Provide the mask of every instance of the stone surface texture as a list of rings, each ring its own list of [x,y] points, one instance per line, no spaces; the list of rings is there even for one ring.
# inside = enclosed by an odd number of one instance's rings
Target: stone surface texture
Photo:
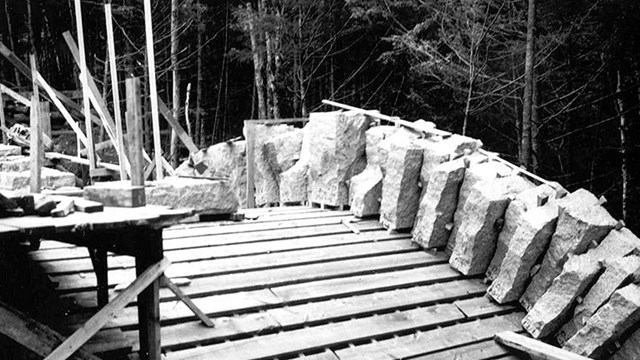
[[[420,180],[425,188],[435,167],[443,163],[451,160],[455,157],[460,156],[467,150],[472,153],[482,147],[482,141],[464,136],[453,134],[453,135],[441,141],[434,141],[426,142],[424,146],[424,153],[420,176]]]
[[[246,207],[246,141],[241,141],[217,143],[204,150],[200,150],[194,157],[200,159],[206,165],[207,169],[201,174],[194,168],[192,163],[188,160],[181,164],[176,170],[176,176],[202,177],[206,178],[225,177],[229,179],[229,185],[237,196],[240,207]]]
[[[41,189],[55,189],[63,187],[75,186],[75,178],[74,174],[45,167],[41,168]],[[16,191],[22,193],[29,192],[31,173],[28,171],[16,172],[0,172],[0,189]]]
[[[351,178],[349,194],[350,198],[350,209],[353,214],[358,217],[364,217],[380,214],[380,205],[382,194],[382,185],[383,175],[379,165],[368,165],[363,172]]]
[[[14,155],[10,155],[0,158],[0,171],[5,172],[20,172],[29,171],[30,162],[30,158],[28,156]]]
[[[453,226],[453,217],[457,204],[458,192],[464,176],[465,168],[464,161],[460,160],[455,160],[440,164],[433,169],[426,189],[420,203],[413,232],[413,241],[425,248],[437,248],[446,246],[451,231],[446,226]]]
[[[282,124],[278,125],[260,125],[255,125],[254,163],[255,165],[254,181],[255,187],[255,203],[257,206],[280,202],[278,177],[271,167],[265,146],[268,141],[278,136],[290,132],[297,130],[292,126]]]
[[[584,293],[597,279],[601,272],[603,266],[601,262],[595,261],[587,254],[572,256],[566,263],[563,270],[554,280],[551,286],[540,298],[524,318],[522,322],[524,328],[532,337],[537,339],[554,333],[559,329],[570,314],[576,298]]]
[[[636,284],[630,284],[618,290],[614,293],[606,304],[601,307],[573,337],[568,340],[563,349],[585,356],[597,359],[602,358],[606,355],[607,347],[617,340],[626,331],[640,320],[640,285]]]
[[[367,164],[368,166],[373,165],[379,166],[383,174],[386,172],[386,166],[389,147],[388,142],[383,142],[397,132],[399,128],[394,126],[382,125],[372,127],[366,131],[366,151],[365,149]]]
[[[147,182],[145,189],[146,197],[146,203],[149,205],[157,205],[170,206],[174,208],[192,208],[199,212],[206,212],[210,214],[224,214],[236,212],[239,206],[237,197],[227,181],[215,181],[203,179],[182,178],[174,177],[167,177],[159,181]]]
[[[530,309],[551,285],[554,278],[560,273],[569,253],[583,254],[592,243],[599,243],[618,222],[602,207],[596,204],[597,198],[585,191],[579,190],[557,201],[561,209],[556,230],[552,238],[539,270],[533,277],[530,284],[519,301],[525,309]]]
[[[451,266],[465,275],[473,275],[485,273],[494,254],[497,238],[500,228],[498,221],[503,218],[507,207],[512,197],[533,185],[522,177],[515,175],[508,177],[480,182],[472,188],[465,202],[463,212],[464,216],[455,235],[453,250],[449,262]]]
[[[310,151],[309,162],[309,200],[316,203],[333,206],[349,205],[349,194],[348,181],[355,175],[363,171],[366,164],[365,154],[366,140],[366,133],[370,122],[370,118],[356,112],[348,111],[349,112],[311,113],[309,124],[313,124],[311,129],[313,129],[312,136],[304,137],[310,142],[309,147]]]
[[[291,168],[279,175],[280,203],[293,203],[304,202],[308,200],[308,162],[299,161]]]
[[[420,198],[419,174],[422,161],[423,151],[414,145],[411,141],[407,142],[404,136],[393,135],[387,162],[386,173],[383,179],[380,222],[387,228],[391,230],[408,229],[413,227],[418,209]]]
[[[543,206],[534,208],[524,213],[514,234],[510,240],[508,250],[503,259],[487,292],[495,301],[502,304],[519,299],[524,291],[530,276],[530,271],[545,250],[554,232],[558,217],[558,207],[551,202]]]
[[[303,137],[303,130],[299,128],[296,128],[289,132],[275,136],[274,138],[268,140],[265,144],[265,151],[273,172],[279,175],[294,166],[296,162],[300,159]]]
[[[603,305],[618,288],[634,280],[640,273],[640,257],[635,255],[631,255],[623,258],[619,258],[605,263],[605,270],[583,299],[581,303],[576,306],[573,317],[559,330],[556,338],[559,344],[563,346],[569,338],[573,337],[584,325],[589,318]]]
[[[12,145],[0,144],[0,157],[2,157],[14,155],[21,155],[21,148],[20,146]]]
[[[538,197],[548,197],[550,202],[554,202],[555,198],[556,190],[548,185],[544,184],[533,188],[525,190],[516,196],[509,205],[506,211],[504,221],[504,225],[498,236],[495,253],[487,271],[486,276],[490,281],[496,278],[503,260],[508,250],[511,241],[518,227],[522,224],[524,215],[527,211],[537,207]]]

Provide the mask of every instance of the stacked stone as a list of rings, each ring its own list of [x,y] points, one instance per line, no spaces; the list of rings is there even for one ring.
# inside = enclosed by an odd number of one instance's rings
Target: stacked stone
[[[435,168],[442,163],[449,161],[461,156],[466,153],[473,153],[483,146],[481,141],[464,136],[453,134],[453,135],[440,141],[431,141],[425,142],[421,146],[424,150],[423,161],[420,174],[420,178],[423,188],[423,192],[427,190],[427,185]]]
[[[161,180],[148,182],[145,188],[146,205],[155,205],[168,206],[178,208],[191,208],[199,212],[206,212],[210,214],[228,214],[235,213],[239,206],[237,198],[227,181],[189,178],[167,177]]]
[[[454,245],[449,262],[452,267],[466,275],[475,275],[485,273],[494,254],[497,238],[506,209],[512,197],[528,188],[534,187],[530,182],[519,176],[515,175],[508,177],[480,182],[473,186],[464,204],[463,213],[471,215],[465,217],[455,234]]]
[[[601,272],[602,268],[602,262],[593,260],[588,254],[572,256],[566,263],[562,271],[553,281],[551,286],[540,298],[528,313],[522,320],[523,327],[535,338],[545,337],[557,331],[562,325],[569,315],[573,304],[577,297],[581,296],[596,280]]]
[[[426,249],[433,248],[438,248],[446,246],[451,231],[453,226],[453,218],[457,203],[459,189],[463,179],[466,167],[463,159],[449,161],[436,166],[431,173],[427,188],[422,197],[416,218],[416,222],[413,231],[413,241],[417,243]]]
[[[486,276],[488,280],[495,280],[500,270],[504,258],[509,248],[509,245],[517,230],[524,222],[524,214],[528,211],[542,204],[542,202],[554,202],[558,191],[549,185],[544,184],[534,188],[526,190],[517,195],[507,208],[504,219],[504,225],[498,237],[496,245],[496,251],[487,271]],[[533,233],[537,233],[536,229],[532,227]]]
[[[640,285],[636,284],[630,284],[614,292],[608,302],[599,309],[573,337],[569,339],[563,348],[574,353],[592,358],[601,358],[606,356],[607,348],[620,338],[629,329],[640,320]]]
[[[549,248],[544,257],[538,272],[534,275],[530,284],[519,301],[529,311],[551,285],[556,276],[560,274],[569,254],[583,254],[591,244],[597,244],[615,227],[617,223],[604,208],[597,204],[597,198],[585,190],[581,189],[557,201],[561,209],[556,230],[549,244]]]
[[[303,129],[296,128],[289,132],[275,136],[274,138],[268,140],[265,144],[265,149],[266,155],[273,172],[278,175],[288,170],[295,165],[300,158],[303,136]]]
[[[366,137],[365,133],[369,126],[370,121],[366,116],[356,112],[342,112],[324,113],[318,116],[310,117],[310,122],[314,123],[312,134],[306,138],[310,141],[309,164],[309,201],[316,203],[333,206],[349,205],[349,191],[347,182],[355,175],[361,172],[366,165],[365,152]]]

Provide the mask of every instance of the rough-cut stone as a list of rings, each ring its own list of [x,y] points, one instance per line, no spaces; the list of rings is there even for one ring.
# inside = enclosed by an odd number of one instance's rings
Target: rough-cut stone
[[[457,231],[451,256],[449,262],[455,269],[466,275],[474,275],[484,273],[487,269],[495,250],[497,236],[500,229],[499,220],[503,220],[506,209],[512,197],[524,190],[533,186],[530,182],[519,176],[515,175],[509,177],[486,181],[478,183],[472,188],[465,203],[464,210],[465,218],[463,218]]]
[[[365,217],[379,214],[380,210],[380,202],[382,194],[382,185],[383,175],[379,165],[369,165],[363,172],[351,178],[350,189],[349,193],[350,197],[350,209],[353,214],[358,217]]]
[[[199,177],[211,178],[216,177],[225,177],[229,178],[229,185],[237,196],[241,207],[246,207],[246,141],[242,141],[217,143],[204,150],[200,151],[193,157],[201,160],[206,166],[206,170],[201,173],[194,168],[192,162],[187,160],[176,169],[176,175],[180,176]]]
[[[548,185],[544,184],[534,188],[528,189],[517,195],[509,205],[506,211],[504,221],[504,225],[498,237],[496,245],[496,251],[487,271],[486,275],[487,279],[492,280],[496,278],[505,255],[508,251],[509,245],[517,229],[522,223],[524,214],[529,210],[538,206],[538,199],[541,197],[547,197],[551,203],[555,200],[556,190]]]
[[[302,146],[303,134],[303,130],[298,128],[297,128],[289,132],[275,136],[274,138],[268,140],[265,144],[266,155],[273,170],[276,174],[280,174],[294,166],[296,162],[300,159],[300,154]]]
[[[279,125],[255,125],[254,163],[255,165],[254,181],[255,189],[255,204],[260,205],[276,203],[280,200],[278,180],[277,174],[271,168],[265,149],[266,142],[282,134],[293,131],[297,129],[292,126],[281,124]]]
[[[519,301],[525,309],[530,309],[550,286],[554,278],[560,273],[569,253],[578,254],[583,254],[592,243],[599,243],[618,222],[603,208],[596,204],[595,195],[588,196],[584,190],[569,195],[557,201],[561,209],[556,230],[550,242],[549,248],[544,257],[538,272],[534,276],[530,284]]]
[[[630,335],[622,345],[618,351],[609,359],[611,360],[635,360],[640,359],[640,329],[637,329]]]
[[[157,205],[170,206],[174,208],[192,208],[197,211],[213,214],[221,214],[234,213],[238,208],[238,201],[236,195],[230,187],[227,181],[171,177],[167,177],[158,181],[147,182],[145,189],[146,201],[147,205]]]
[[[574,336],[577,332],[596,311],[600,306],[606,302],[616,289],[636,278],[640,271],[640,256],[631,255],[611,261],[605,263],[605,271],[585,296],[582,302],[576,306],[573,317],[558,331],[556,338],[559,344],[563,346],[568,339]]]
[[[420,197],[419,175],[423,153],[422,149],[416,147],[413,143],[404,141],[404,137],[393,136],[390,149],[388,156],[386,173],[383,179],[380,222],[387,228],[391,230],[408,229],[413,227],[418,209]]]
[[[465,174],[458,196],[458,201],[454,215],[454,227],[449,238],[446,250],[447,254],[451,254],[455,245],[455,240],[457,237],[457,233],[464,219],[470,215],[465,213],[464,208],[469,192],[474,185],[484,180],[489,180],[498,178],[499,174],[512,171],[507,166],[501,163],[493,161],[488,161],[483,163],[473,164],[470,167],[466,169]]]
[[[418,212],[416,218],[416,223],[413,230],[413,241],[425,248],[436,248],[446,246],[453,224],[453,217],[457,204],[457,199],[460,186],[464,176],[465,168],[464,161],[460,160],[454,160],[436,166],[431,173],[425,193],[421,200]]]
[[[494,300],[501,304],[517,300],[523,293],[530,275],[530,271],[536,261],[543,253],[548,244],[555,229],[558,217],[558,207],[551,202],[543,206],[534,208],[524,213],[514,234],[510,240],[508,250],[495,274],[495,278],[487,291]]]
[[[13,145],[0,144],[0,157],[15,155],[21,155],[21,147]]]
[[[311,113],[309,124],[312,124],[313,136],[306,137],[310,142],[309,171],[309,201],[317,203],[334,206],[348,205],[349,200],[347,183],[350,178],[363,170],[366,164],[364,155],[366,144],[366,132],[370,121],[368,117],[357,112],[347,111],[349,112]]]
[[[394,126],[376,126],[366,130],[366,150],[365,150],[367,165],[378,165],[383,173],[384,174],[386,170],[386,165],[389,148],[388,142],[383,141],[389,138],[398,131],[399,128]],[[407,138],[411,138],[408,134]]]
[[[308,163],[300,161],[291,168],[283,173],[279,174],[280,203],[291,203],[306,202],[308,199]]]
[[[455,134],[441,141],[431,141],[425,143],[424,150],[424,155],[421,169],[420,178],[424,188],[427,185],[432,173],[436,166],[447,161],[454,160],[450,157],[460,156],[467,150],[471,152],[474,152],[482,147],[482,142],[478,140],[464,136]]]
[[[600,358],[604,353],[609,345],[618,340],[621,335],[640,320],[640,285],[634,284],[630,284],[614,292],[608,302],[600,308],[574,336],[568,340],[563,349],[585,356],[593,358]]]
[[[524,329],[535,338],[541,338],[553,333],[558,330],[570,314],[573,305],[577,297],[582,295],[597,279],[603,267],[602,262],[594,261],[592,257],[586,254],[572,256],[566,263],[563,270],[554,280],[551,286],[540,298],[524,318],[522,322]]]
[[[0,171],[5,172],[22,172],[30,170],[30,159],[28,156],[14,155],[9,155],[0,159]]]
[[[56,189],[62,187],[75,186],[75,178],[74,174],[44,167],[41,170],[41,189]],[[30,178],[31,176],[30,171],[23,171],[21,172],[0,172],[0,189],[13,190],[22,192],[29,191]]]

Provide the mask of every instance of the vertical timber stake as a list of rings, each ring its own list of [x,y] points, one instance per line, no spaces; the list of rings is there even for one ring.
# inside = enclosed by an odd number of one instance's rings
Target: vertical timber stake
[[[129,158],[131,169],[130,173],[132,186],[144,186],[144,165],[142,151],[143,146],[142,131],[141,99],[140,86],[140,80],[137,78],[128,78],[126,81],[126,101],[127,107],[126,116],[129,151]]]
[[[30,58],[31,68],[33,83],[33,94],[31,98],[30,121],[30,191],[33,193],[40,193],[41,187],[41,182],[42,148],[40,121],[40,106],[39,91],[36,74],[37,74],[37,63],[35,54],[31,53]]]
[[[154,50],[154,45],[151,12],[152,12],[150,0],[144,0],[145,29],[146,37],[147,56],[150,92],[154,148],[155,167],[156,175],[156,180],[161,180],[163,177],[163,163],[160,133],[158,106]]]

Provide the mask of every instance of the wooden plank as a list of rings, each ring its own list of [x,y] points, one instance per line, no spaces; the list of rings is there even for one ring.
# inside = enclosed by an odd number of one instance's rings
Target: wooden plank
[[[116,314],[129,303],[159,277],[170,264],[168,258],[163,260],[148,268],[123,292],[98,312],[77,331],[68,338],[49,355],[44,360],[62,360],[66,359],[77,350]]]
[[[129,158],[131,166],[130,176],[132,186],[144,186],[145,178],[142,145],[143,141],[142,134],[142,117],[140,87],[140,82],[139,78],[128,78],[126,81],[126,105],[127,109],[125,118],[127,124],[129,152]]]
[[[4,84],[0,83],[0,94],[3,93],[8,95],[14,99],[14,100],[27,107],[31,107],[31,100],[25,97],[14,91],[10,88]],[[0,45],[1,47],[1,42]]]
[[[149,82],[152,120],[155,160],[156,180],[161,180],[163,177],[162,149],[161,147],[160,130],[158,108],[158,98],[156,80],[155,58],[152,21],[152,10],[150,0],[144,0],[145,32],[147,59],[147,65],[149,77]]]
[[[80,198],[76,198],[74,201],[75,210],[80,212],[89,213],[100,212],[104,211],[104,205],[101,203]]]
[[[247,178],[246,182],[247,190],[246,192],[247,196],[247,208],[255,208],[255,147],[255,127],[254,123],[245,120],[244,124],[246,131],[245,138],[246,136],[246,144]]]
[[[186,147],[190,153],[194,153],[199,151],[198,147],[195,144],[186,132],[179,123],[177,119],[175,119],[171,111],[162,99],[158,97],[158,102],[159,110],[176,133],[176,134]]]
[[[171,360],[182,359],[246,359],[278,357],[343,344],[388,335],[400,331],[408,331],[416,329],[450,323],[464,317],[452,304],[443,304],[424,308],[419,308],[396,313],[356,319],[348,321],[284,332],[277,334],[238,340],[234,342],[196,348],[174,353],[167,354],[167,359]]]
[[[498,344],[491,339],[489,340],[485,340],[477,343],[465,344],[459,347],[453,348],[422,356],[412,358],[412,360],[449,360],[453,359],[458,360],[477,360],[502,358],[504,356],[508,356],[511,354],[509,349]]]
[[[304,123],[302,124],[309,122],[309,118],[307,117],[305,118],[292,118],[270,119],[252,119],[244,120],[255,124],[262,124],[273,125],[287,123]]]
[[[39,193],[41,189],[41,171],[43,159],[43,148],[41,138],[41,130],[40,123],[41,119],[40,106],[41,106],[37,81],[33,80],[33,94],[31,100],[32,102],[30,114],[30,189],[31,193]],[[35,54],[31,54],[30,57],[31,69],[33,78],[35,79],[34,75],[37,71],[37,63]]]
[[[275,269],[287,266],[298,266],[323,262],[355,259],[370,256],[378,256],[403,253],[420,250],[418,246],[406,240],[388,241],[372,244],[359,244],[334,247],[267,254],[219,259],[204,261],[193,261],[188,257],[182,258],[183,263],[175,263],[169,273],[171,277],[214,276],[236,272],[242,272]],[[59,282],[58,290],[92,288],[96,283],[96,276],[92,273],[74,273],[66,275],[49,275]],[[111,280],[110,284],[114,286],[120,283],[130,281],[134,276],[133,267],[111,271]],[[172,259],[172,254],[166,253],[167,258]]]
[[[7,304],[0,302],[0,316],[3,326],[0,326],[0,333],[28,349],[41,357],[45,357],[51,353],[55,348],[63,342],[64,337],[47,326],[33,319],[26,314],[14,308]],[[70,357],[72,359],[101,360],[82,347]]]
[[[89,165],[89,160],[69,155],[52,152],[48,152],[44,155],[46,159],[57,160],[64,160],[83,165]],[[106,169],[113,171],[119,171],[119,166],[115,165],[98,161],[97,165]]]
[[[55,209],[51,210],[51,216],[54,217],[64,217],[74,212],[75,210],[75,203],[73,199],[69,198],[63,200],[58,203]]]
[[[112,92],[113,98],[113,104],[115,119],[115,127],[119,161],[120,169],[120,176],[121,180],[126,180],[128,171],[126,164],[127,160],[125,154],[120,102],[118,79],[117,62],[114,43],[112,13],[111,8],[111,3],[108,2],[104,4],[105,10],[105,18],[109,59]]]
[[[0,127],[2,128],[6,128],[6,121],[4,109],[4,104],[2,88],[0,88]],[[7,135],[3,130],[2,132],[2,143],[5,144],[7,143]]]
[[[495,341],[511,348],[522,351],[538,359],[551,360],[588,360],[589,358],[564,350],[526,336],[518,334],[512,331],[503,331],[495,335]]]
[[[171,290],[178,298],[181,302],[185,304],[200,320],[204,325],[212,329],[214,326],[213,322],[202,312],[198,306],[194,304],[192,300],[180,290],[178,286],[173,283],[170,279],[163,275],[162,274],[161,281],[161,285],[165,286]]]
[[[459,300],[454,303],[465,316],[472,318],[485,314],[489,312],[510,311],[517,309],[516,305],[512,304],[500,305],[489,299],[488,296],[475,297],[477,298]]]
[[[513,313],[506,315],[466,322],[445,327],[397,337],[385,340],[344,349],[336,350],[336,353],[341,360],[358,359],[385,360],[391,358],[402,359],[425,355],[470,343],[490,339],[497,332],[506,329],[521,330],[520,322],[524,314],[520,313]]]
[[[80,72],[83,96],[83,110],[85,126],[85,134],[87,138],[87,142],[85,146],[87,149],[87,155],[89,162],[89,167],[90,171],[96,169],[96,158],[94,146],[92,126],[91,115],[91,110],[89,96],[89,91],[88,70],[86,64],[86,60],[84,42],[83,22],[82,19],[81,0],[75,0],[75,19],[78,38],[78,42],[80,62]]]

